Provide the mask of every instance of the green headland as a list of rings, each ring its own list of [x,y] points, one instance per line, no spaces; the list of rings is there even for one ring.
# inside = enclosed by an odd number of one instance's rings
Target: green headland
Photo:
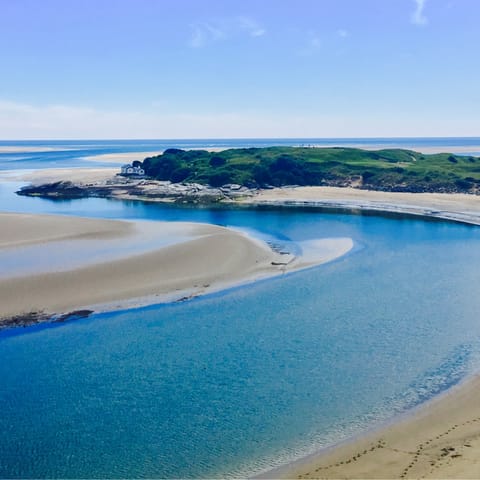
[[[426,154],[404,149],[367,150],[352,148],[267,147],[269,148],[252,148],[230,149],[218,152],[199,150],[168,149],[163,154],[147,158],[142,162],[133,162],[143,166],[147,176],[159,180],[168,180],[174,183],[184,182],[206,184],[216,187],[228,184],[238,184],[251,188],[279,187],[288,185],[313,186],[350,186],[367,189],[387,191],[465,193],[478,193],[480,189],[480,158],[446,153]]]

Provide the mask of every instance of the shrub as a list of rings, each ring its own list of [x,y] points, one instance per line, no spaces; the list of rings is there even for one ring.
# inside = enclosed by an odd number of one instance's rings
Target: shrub
[[[183,181],[189,177],[192,172],[191,168],[187,167],[179,167],[173,171],[170,177],[171,182],[176,183],[182,182]]]
[[[224,166],[226,163],[226,159],[222,157],[218,156],[213,156],[210,160],[209,162],[210,166],[217,168],[216,167]]]

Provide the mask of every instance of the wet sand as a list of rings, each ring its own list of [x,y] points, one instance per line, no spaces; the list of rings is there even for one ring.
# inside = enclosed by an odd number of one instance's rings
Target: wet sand
[[[264,475],[262,478],[335,479],[399,479],[403,478],[450,479],[480,479],[480,377],[475,377],[452,389],[390,425],[338,446]]]
[[[142,222],[141,230],[134,222],[87,219],[71,217],[1,213],[0,218],[0,250],[19,255],[25,245],[42,246],[39,257],[55,255],[55,249],[71,249],[72,257],[76,256],[75,243],[80,239],[91,244],[90,249],[102,248],[120,237],[132,244],[129,253],[119,258],[112,258],[108,253],[105,259],[72,268],[47,268],[43,267],[37,272],[0,278],[0,325],[3,318],[5,324],[13,317],[40,311],[52,315],[87,308],[102,311],[177,300],[215,291],[326,262],[344,254],[353,247],[352,239],[319,239],[305,258],[275,252],[265,243],[240,232],[212,225],[176,222]],[[144,237],[145,223],[150,225],[150,235],[157,235],[157,245],[167,241],[162,247],[152,246],[135,252],[135,242]]]
[[[480,224],[480,196],[464,194],[422,193],[387,192],[335,187],[284,187],[260,191],[253,197],[243,199],[238,203],[259,205],[296,206],[312,206],[386,212],[402,213],[453,220],[467,223]]]

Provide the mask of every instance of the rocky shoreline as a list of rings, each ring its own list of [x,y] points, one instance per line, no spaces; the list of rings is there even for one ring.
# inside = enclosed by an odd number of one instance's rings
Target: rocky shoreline
[[[236,184],[230,184],[215,188],[210,186],[195,183],[187,184],[138,178],[129,178],[118,175],[110,179],[94,183],[75,183],[67,180],[22,187],[16,194],[27,196],[35,196],[53,199],[74,199],[90,197],[134,199],[184,203],[201,203],[208,204],[234,200],[240,198],[251,197],[255,194],[255,190]]]
[[[62,314],[53,314],[42,311],[35,311],[6,318],[0,318],[0,330],[12,328],[23,328],[42,323],[60,323],[89,317],[95,311],[86,309],[76,310]]]
[[[256,189],[234,184],[228,184],[218,188],[195,183],[174,183],[143,178],[135,178],[116,175],[114,177],[90,183],[86,182],[65,180],[24,186],[16,193],[20,195],[56,199],[74,199],[92,197],[184,204],[213,205],[226,204],[250,207],[320,208],[369,212],[384,212],[392,214],[407,214],[471,224],[480,225],[480,210],[459,204],[454,207],[435,204],[438,202],[417,202],[418,198],[438,195],[446,199],[459,194],[440,192],[434,194],[427,192],[418,193],[408,192],[387,192],[365,189],[359,186],[353,187],[344,186],[340,188],[330,187],[283,187],[276,189]],[[313,198],[303,198],[302,190],[306,188],[319,189],[323,192]],[[342,193],[340,197],[330,198],[322,190],[335,190]],[[464,198],[475,199],[475,194],[461,194]],[[270,192],[274,193],[272,200]],[[393,194],[396,198],[390,199]]]

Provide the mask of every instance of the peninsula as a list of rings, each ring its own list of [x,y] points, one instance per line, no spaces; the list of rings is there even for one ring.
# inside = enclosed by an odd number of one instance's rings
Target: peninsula
[[[77,185],[65,182],[23,188],[19,193],[23,195],[35,195],[55,197],[112,196],[118,195],[118,190],[126,190],[131,197],[137,195],[152,198],[173,198],[190,201],[218,202],[232,197],[249,196],[253,190],[289,186],[315,186],[348,187],[369,190],[393,192],[427,193],[457,193],[480,194],[480,157],[445,153],[426,154],[404,149],[367,150],[356,148],[266,147],[262,148],[237,148],[220,151],[168,149],[161,154],[132,162],[132,167],[122,170],[122,177],[101,185]],[[142,172],[141,178],[137,175],[127,175],[125,171]],[[165,185],[176,185],[168,190]],[[149,182],[169,182],[159,184]]]

